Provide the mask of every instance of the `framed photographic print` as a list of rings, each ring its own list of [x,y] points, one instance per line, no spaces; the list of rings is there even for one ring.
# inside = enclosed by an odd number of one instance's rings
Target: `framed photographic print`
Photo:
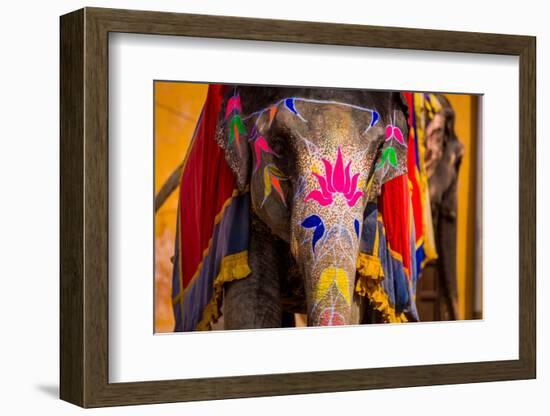
[[[521,379],[536,377],[535,290],[535,41],[534,37],[89,8],[61,16],[61,352],[61,399],[86,407],[153,403]]]

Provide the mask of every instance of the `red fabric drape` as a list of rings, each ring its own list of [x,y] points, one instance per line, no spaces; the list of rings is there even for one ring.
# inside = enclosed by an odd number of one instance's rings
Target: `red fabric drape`
[[[403,174],[383,184],[379,201],[379,209],[382,216],[386,233],[386,238],[391,250],[401,256],[404,267],[410,279],[412,275],[411,270],[411,226],[410,196],[407,175]]]
[[[234,176],[225,159],[222,148],[216,143],[215,133],[223,99],[228,87],[224,85],[210,84],[199,123],[186,162],[181,179],[179,201],[180,262],[181,290],[185,289],[197,271],[202,260],[204,252],[208,247],[214,228],[216,215],[220,212],[226,200],[230,198],[236,186]]]

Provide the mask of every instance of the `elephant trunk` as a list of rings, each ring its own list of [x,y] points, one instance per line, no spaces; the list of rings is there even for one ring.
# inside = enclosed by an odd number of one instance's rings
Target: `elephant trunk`
[[[358,247],[358,237],[361,231],[359,217],[360,209],[352,209],[341,201],[335,201],[333,208],[324,208],[320,214],[307,213],[305,217],[299,214],[293,221],[294,225],[291,238],[293,254],[300,265],[305,285],[308,315],[308,326],[329,326],[359,323],[359,307],[354,298],[354,293]],[[299,213],[310,210],[298,204],[295,208],[295,212]]]

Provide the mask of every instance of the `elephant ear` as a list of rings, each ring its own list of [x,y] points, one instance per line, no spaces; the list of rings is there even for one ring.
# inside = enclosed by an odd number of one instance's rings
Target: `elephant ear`
[[[367,200],[375,200],[380,193],[383,184],[407,172],[407,150],[409,130],[407,121],[408,119],[408,107],[404,98],[401,93],[391,93],[387,114],[381,121],[383,130],[381,141],[377,155],[374,161],[374,173],[367,188]]]
[[[228,91],[223,101],[219,116],[216,134],[216,141],[224,150],[226,160],[234,174],[239,191],[245,191],[250,181],[251,154],[248,139],[250,135],[250,126],[248,126],[243,114],[240,94],[238,88],[228,88]]]

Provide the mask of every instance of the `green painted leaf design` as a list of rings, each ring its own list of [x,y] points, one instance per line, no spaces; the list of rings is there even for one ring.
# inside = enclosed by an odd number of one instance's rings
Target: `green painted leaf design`
[[[394,147],[389,146],[383,150],[382,155],[380,161],[375,169],[379,169],[387,162],[392,166],[397,169],[397,155]]]
[[[381,156],[380,161],[377,166],[376,169],[379,169],[383,167],[388,157],[388,151],[387,153],[388,148],[384,149]]]
[[[389,147],[385,150],[388,152],[388,160],[390,164],[391,165],[395,168],[397,168],[397,155],[394,147]]]
[[[241,135],[247,134],[246,133],[246,129],[242,120],[242,119],[239,114],[236,114],[231,118],[229,126],[228,139],[229,144],[230,144],[234,141],[235,137],[235,127]]]
[[[239,132],[239,133],[244,134],[246,133],[246,129],[243,123],[242,119],[239,114],[235,114],[232,119],[231,122],[231,127],[233,128],[236,126]]]

